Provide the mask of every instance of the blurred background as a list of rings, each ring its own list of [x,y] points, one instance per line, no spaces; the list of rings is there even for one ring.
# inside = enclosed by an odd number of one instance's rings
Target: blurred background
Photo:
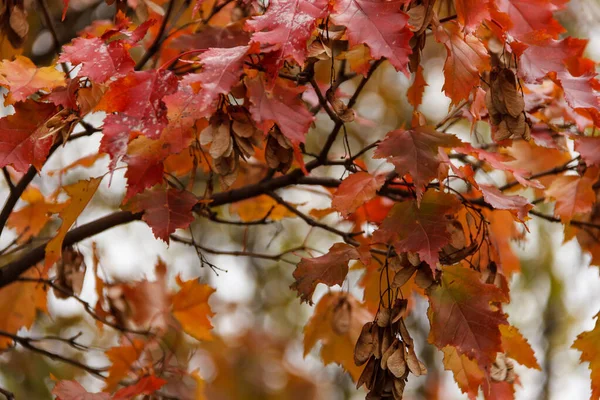
[[[217,289],[210,302],[216,314],[212,321],[219,338],[212,342],[199,344],[190,338],[188,345],[195,350],[189,364],[191,369],[199,368],[208,399],[363,399],[366,393],[355,390],[349,377],[336,365],[323,366],[316,348],[304,358],[301,333],[313,309],[303,304],[289,288],[295,264],[304,253],[288,253],[279,261],[210,253],[244,250],[275,254],[301,246],[325,253],[337,239],[322,231],[312,230],[299,220],[285,219],[267,226],[246,227],[218,224],[202,219],[193,224],[194,238],[207,249],[203,254],[207,261],[222,269],[215,272],[200,263],[197,252],[191,247],[174,242],[169,246],[156,240],[146,224],[136,222],[112,229],[78,244],[88,266],[92,264],[92,242],[97,244],[105,280],[111,282],[152,279],[158,256],[167,262],[170,281],[180,272],[184,279],[198,277]],[[511,323],[519,328],[532,345],[542,371],[516,366],[522,385],[518,386],[516,398],[520,400],[547,399],[588,399],[590,392],[589,370],[578,362],[579,352],[569,348],[578,334],[593,327],[595,314],[600,311],[600,279],[597,267],[590,267],[590,257],[582,252],[574,239],[564,243],[562,226],[533,218],[527,223],[530,232],[523,240],[510,242],[520,260],[522,272],[511,280],[512,302],[506,308]],[[361,96],[356,109],[361,124],[349,124],[350,145],[367,145],[410,120],[412,109],[404,96],[411,81],[385,64],[376,73]],[[16,349],[0,354],[0,383],[21,399],[49,399],[52,385],[50,374],[76,377],[91,391],[102,389],[102,382],[62,364]],[[93,348],[81,356],[91,366],[103,366],[106,361],[102,351],[117,343],[109,329],[99,336],[93,321],[74,300],[62,300],[49,293],[49,315],[42,315],[28,334],[52,334],[67,336],[82,332],[82,340]],[[426,377],[410,377],[405,399],[464,399],[449,373],[443,370],[440,352],[425,343],[428,331],[425,300],[417,297],[409,327],[420,347],[420,358],[426,361],[429,371]],[[61,23],[62,1],[51,1],[50,8],[60,43],[67,43],[80,31],[95,21],[112,18],[116,7],[94,0],[71,0],[66,23]],[[571,35],[590,39],[586,56],[600,62],[600,2],[595,0],[574,0],[557,16]],[[444,47],[429,39],[423,55],[423,64],[428,85],[421,110],[428,120],[437,121],[447,114],[449,101],[441,91],[443,80],[442,69],[446,54]],[[50,63],[54,55],[52,35],[43,25],[36,3],[28,4],[30,29],[24,52],[40,65]],[[122,169],[116,172],[109,187],[107,179],[77,223],[82,224],[117,209],[124,193],[125,182]],[[43,169],[47,172],[61,169],[83,156],[97,152],[100,135],[78,140],[57,151]],[[102,159],[89,169],[80,167],[44,180],[37,177],[34,181],[46,195],[61,185],[105,173],[108,160]],[[303,211],[330,206],[328,191],[291,189],[283,192],[283,196]],[[364,270],[352,270],[344,288],[362,300],[362,290],[358,284]],[[93,305],[96,300],[93,276],[89,267],[81,297]],[[455,124],[449,131],[469,140],[469,124]],[[326,134],[309,134],[307,148],[318,148]],[[15,236],[6,231],[0,243],[3,249]],[[332,123],[324,118],[316,124],[325,133]],[[92,115],[88,121],[98,127],[104,115]],[[340,178],[344,170],[331,167],[326,173]],[[321,284],[314,297],[315,304],[327,290]],[[0,186],[0,199],[7,197],[8,189],[3,180]],[[357,81],[348,81],[340,87],[349,92]],[[73,349],[53,343],[60,352],[73,353]],[[377,160],[368,170],[384,169]],[[345,150],[340,146],[333,151],[343,156]],[[335,223],[336,215],[329,215],[326,222]],[[44,228],[49,235],[55,225]]]

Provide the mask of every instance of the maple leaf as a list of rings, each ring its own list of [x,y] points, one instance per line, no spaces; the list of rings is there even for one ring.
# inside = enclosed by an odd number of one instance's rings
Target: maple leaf
[[[8,99],[12,103],[26,100],[28,96],[33,94],[40,90],[49,90],[66,85],[64,73],[58,70],[53,66],[38,68],[35,65],[29,58],[21,56],[17,56],[14,61],[4,60],[0,61],[0,86],[6,87],[9,91]]]
[[[103,83],[112,78],[119,78],[134,70],[135,64],[128,51],[123,41],[117,40],[111,41],[107,43],[103,39],[95,37],[89,38],[77,38],[73,40],[72,45],[63,47],[62,52],[59,58],[58,62],[69,62],[75,65],[82,65],[81,69],[78,71],[77,76],[83,76],[87,77],[94,82]]]
[[[424,74],[423,69],[421,65],[419,65],[415,73],[414,82],[409,88],[407,92],[407,99],[412,106],[417,109],[422,102],[423,94],[426,86],[428,86],[424,78]]]
[[[439,147],[450,147],[459,146],[463,143],[456,136],[437,132],[432,126],[420,126],[408,130],[400,129],[389,132],[384,139],[378,146],[375,152],[374,158],[386,158],[388,162],[392,163],[399,175],[410,174],[414,181],[418,199],[422,197],[426,185],[438,175],[438,169],[441,162],[438,153]]]
[[[302,301],[312,304],[312,296],[318,283],[323,283],[329,286],[339,285],[341,286],[348,272],[348,264],[350,260],[361,258],[358,251],[354,246],[343,243],[335,243],[325,255],[311,259],[303,258],[298,265],[293,273],[293,275],[296,281],[291,285],[292,289],[297,290]]]
[[[140,357],[145,347],[145,343],[137,339],[129,340],[127,345],[112,347],[105,352],[107,357],[111,363],[106,380],[104,391],[110,391],[114,390],[123,378],[127,377],[132,366]]]
[[[479,273],[461,265],[456,265],[443,268],[440,286],[432,286],[427,292],[429,303],[428,315],[431,326],[429,337],[429,342],[441,349],[448,345],[456,347],[459,354],[464,355],[476,360],[481,368],[490,364],[495,360],[497,353],[502,351],[501,334],[498,325],[507,324],[506,315],[499,310],[491,308],[490,302],[503,302],[508,300],[505,294],[496,286],[481,282]]]
[[[246,80],[246,85],[250,93],[250,111],[255,122],[264,132],[268,132],[272,127],[275,122],[283,134],[294,144],[303,143],[307,132],[315,118],[308,110],[298,95],[303,92],[305,88],[293,86],[291,83],[277,79],[272,91],[268,91],[262,78],[260,75],[254,78]]]
[[[413,200],[395,204],[382,224],[379,230],[375,233],[374,240],[381,242],[392,242],[397,252],[411,252],[418,253],[423,261],[429,264],[431,270],[435,272],[436,266],[439,259],[439,251],[442,247],[450,242],[451,237],[446,226],[447,221],[446,216],[457,212],[460,206],[459,201],[452,195],[431,190],[425,193],[420,204]]]
[[[575,142],[574,147],[575,151],[577,151],[588,166],[595,165],[600,167],[600,137],[576,137],[574,141]]]
[[[502,347],[507,356],[513,359],[526,367],[541,370],[541,369],[535,357],[534,352],[526,338],[524,338],[518,329],[511,325],[500,325],[499,328],[501,333]]]
[[[334,11],[330,16],[335,24],[346,26],[346,32],[350,45],[366,44],[369,48],[373,59],[379,59],[384,57],[394,66],[397,71],[401,71],[408,75],[407,67],[409,56],[412,52],[409,42],[413,34],[410,30],[408,24],[409,16],[400,10],[401,5],[406,2],[404,0],[384,1],[362,0],[335,0],[334,5]]]
[[[11,334],[15,334],[22,328],[30,328],[35,321],[37,311],[46,312],[47,291],[43,284],[38,284],[34,282],[14,282],[0,290],[0,312],[3,317],[0,320],[0,330]],[[20,276],[25,278],[40,279],[40,272],[33,268],[28,270]],[[7,349],[12,343],[12,339],[5,336],[0,336],[0,349]],[[14,306],[18,303],[18,307]]]
[[[142,218],[151,228],[155,236],[169,244],[169,236],[177,229],[186,229],[194,219],[192,212],[192,208],[197,202],[197,198],[191,193],[187,191],[181,191],[171,188],[158,187],[148,190],[132,198],[124,208],[135,213],[144,212]]]
[[[266,133],[271,129],[275,122],[283,134],[294,144],[304,143],[306,134],[311,125],[314,120],[314,116],[309,112],[305,105],[299,97],[299,94],[303,92],[305,88],[292,86],[293,84],[277,79],[272,91],[268,91],[263,79],[260,75],[251,79],[246,79],[246,85],[249,91],[249,96],[251,104],[249,108],[253,119],[262,130]]]
[[[479,77],[482,72],[490,69],[490,57],[483,43],[475,36],[468,34],[463,34],[459,29],[458,24],[452,22],[445,28],[441,24],[436,31],[436,40],[445,45],[447,52],[447,57],[444,67],[445,82],[443,88],[446,95],[452,100],[452,104],[458,104],[460,101],[468,98],[473,89],[479,85]]]
[[[264,14],[253,18],[246,22],[246,27],[255,32],[252,36],[251,41],[263,44],[262,52],[279,51],[281,59],[292,58],[303,67],[307,54],[307,42],[315,28],[317,19],[325,17],[329,7],[327,0],[282,0],[271,3]]]
[[[195,105],[200,110],[195,110],[196,116],[201,117],[209,116],[216,111],[216,105],[214,104],[218,99],[220,95],[224,95],[229,93],[231,89],[238,81],[243,72],[243,63],[244,59],[249,52],[255,53],[256,49],[249,46],[239,46],[230,48],[212,48],[200,55],[198,59],[203,67],[201,72],[196,74],[188,74],[181,80],[181,86],[192,86],[199,83],[201,87],[193,100]]]
[[[352,377],[355,381],[359,378],[362,368],[355,365],[354,360],[354,348],[364,324],[368,321],[372,321],[373,317],[356,298],[349,294],[337,292],[329,292],[324,295],[317,304],[311,317],[304,329],[304,356],[306,356],[317,343],[321,342],[320,354],[324,365],[334,362],[342,366]],[[336,332],[333,328],[335,310],[345,306],[349,306],[349,322],[346,333]]]
[[[332,203],[333,208],[345,216],[353,212],[359,207],[376,196],[377,191],[382,187],[385,181],[385,176],[382,175],[374,176],[366,172],[357,172],[344,179],[333,196]]]
[[[187,281],[183,281],[177,276],[177,282],[181,289],[176,294],[172,296],[172,314],[180,323],[184,331],[193,337],[198,340],[212,340],[211,330],[212,328],[209,317],[215,316],[208,303],[210,297],[215,291],[215,289],[205,284],[200,284],[197,279],[192,279]]]
[[[344,59],[348,61],[351,70],[366,77],[367,76],[371,66],[370,62],[372,58],[369,48],[362,44],[353,47],[349,50],[341,54],[336,58],[340,59]]]
[[[591,397],[592,400],[596,400],[600,399],[600,348],[597,343],[600,343],[600,322],[599,315],[596,315],[596,320],[595,327],[590,331],[584,332],[578,335],[572,346],[574,348],[578,350],[582,353],[580,357],[580,362],[589,362],[589,367],[590,371],[592,392]]]
[[[140,395],[151,395],[158,390],[168,382],[165,380],[152,375],[140,378],[134,385],[127,386],[121,389],[116,392],[112,398],[114,400],[128,400]]]
[[[21,199],[29,204],[17,210],[12,212],[7,221],[7,226],[14,228],[19,235],[19,240],[22,244],[26,242],[31,238],[37,236],[46,224],[50,218],[50,214],[60,211],[63,205],[49,202],[36,187],[30,187],[21,195]]]
[[[598,176],[598,172],[597,168],[591,168],[586,171],[584,176],[563,175],[555,178],[550,186],[545,192],[546,196],[556,200],[554,215],[558,217],[565,223],[572,219],[574,215],[591,211],[592,207],[596,200],[596,195],[593,186],[596,181]]]
[[[176,154],[187,148],[194,138],[190,135],[180,135],[181,131],[165,129],[160,138],[155,140],[144,136],[140,136],[130,142],[127,148],[127,153],[122,160],[129,166],[125,174],[128,184],[126,195],[124,201],[128,200],[134,195],[162,181],[164,166],[163,162],[172,154]]]
[[[47,120],[57,112],[57,108],[53,104],[36,102],[29,100],[14,105],[15,113],[0,119],[0,167],[10,165],[20,172],[25,172],[33,164],[39,172],[45,162],[55,137],[46,125]]]
[[[490,18],[489,7],[489,1],[485,0],[455,0],[455,5],[458,21],[463,26],[467,32],[472,32],[486,19]]]
[[[108,393],[99,392],[97,393],[90,393],[78,382],[74,380],[62,380],[57,383],[51,393],[56,396],[56,400],[110,400],[112,396]]]
[[[507,195],[501,192],[497,187],[488,185],[478,185],[486,202],[488,203],[496,209],[509,210],[515,217],[518,221],[523,222],[527,220],[529,211],[534,207],[525,197],[517,195]]]
[[[454,378],[462,392],[467,394],[470,400],[476,399],[479,389],[486,377],[479,367],[476,361],[471,360],[465,354],[459,354],[456,348],[452,346],[447,346],[442,349],[444,356],[443,363],[446,370],[452,371]]]
[[[519,67],[518,71],[527,83],[534,83],[538,82],[552,72],[561,73],[568,72],[566,60],[572,58],[578,58],[582,56],[587,44],[586,40],[569,37],[562,40],[557,40],[549,39],[537,44],[531,44],[523,51],[519,58]]]
[[[127,313],[128,321],[134,322],[137,327],[158,332],[164,332],[168,326],[169,321],[168,317],[170,304],[167,290],[166,273],[166,266],[164,262],[159,259],[155,267],[155,272],[156,278],[154,281],[144,280],[137,282],[117,286],[120,290],[127,303]]]
[[[102,179],[101,177],[87,180],[82,180],[74,184],[63,187],[65,191],[70,197],[70,199],[59,213],[62,223],[57,233],[48,243],[45,248],[46,255],[45,262],[45,266],[46,270],[52,266],[55,262],[59,260],[62,254],[62,247],[63,241],[69,229],[83,211],[95,193]]]
[[[172,72],[164,70],[154,70],[150,71],[131,72],[111,84],[96,107],[96,110],[108,112],[120,112],[127,115],[120,121],[127,125],[129,130],[134,130],[150,138],[158,138],[168,122],[166,104],[161,100],[164,96],[174,93],[177,89],[177,78]]]
[[[506,27],[509,33],[514,37],[520,40],[525,40],[538,37],[551,37],[555,38],[561,33],[565,31],[565,28],[561,26],[559,22],[554,19],[553,13],[563,7],[566,2],[565,0],[494,0],[499,11],[507,14],[510,26]]]

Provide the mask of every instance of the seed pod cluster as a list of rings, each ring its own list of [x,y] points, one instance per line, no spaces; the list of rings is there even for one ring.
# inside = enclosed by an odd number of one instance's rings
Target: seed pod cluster
[[[409,373],[418,376],[426,374],[426,369],[423,363],[419,361],[415,353],[413,341],[405,325],[403,318],[407,304],[406,300],[397,300],[393,308],[381,308],[377,314],[375,321],[366,323],[363,328],[355,346],[354,357],[355,364],[359,366],[367,363],[357,382],[357,389],[364,384],[369,391],[366,399],[388,399],[401,400]]]
[[[514,137],[521,137],[527,141],[531,138],[529,122],[525,115],[524,110],[525,105],[523,95],[517,90],[517,80],[513,71],[506,68],[500,68],[492,71],[490,75],[490,86],[486,94],[485,100],[489,113],[491,122],[496,128],[493,133],[493,137],[495,141],[500,141]]]
[[[210,145],[209,153],[213,159],[213,166],[215,171],[219,174],[223,181],[227,186],[231,185],[237,176],[238,161],[240,156],[245,160],[254,154],[254,146],[260,146],[262,138],[262,134],[253,124],[247,116],[240,112],[232,112],[231,115],[223,113],[217,113],[211,118],[209,126],[203,130],[200,136],[200,141],[203,146]]]

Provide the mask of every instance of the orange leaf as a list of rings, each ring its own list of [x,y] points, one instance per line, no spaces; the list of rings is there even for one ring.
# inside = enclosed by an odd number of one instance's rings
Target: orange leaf
[[[56,235],[46,246],[46,252],[45,267],[47,271],[62,255],[62,246],[64,238],[72,224],[73,224],[85,208],[95,193],[102,179],[103,178],[94,178],[89,180],[82,180],[74,184],[64,187],[64,189],[71,198],[66,204],[64,208],[59,213],[62,220],[61,226]]]
[[[442,349],[444,356],[443,364],[446,370],[452,371],[454,378],[462,392],[467,394],[471,400],[476,398],[478,391],[484,380],[484,374],[479,367],[476,361],[471,360],[465,354],[459,354],[456,348],[452,346],[447,346]]]
[[[584,332],[579,335],[573,344],[572,347],[582,352],[580,359],[581,362],[589,362],[589,367],[590,371],[592,391],[591,400],[596,400],[600,399],[600,319],[597,319],[593,330]],[[598,318],[600,314],[595,317]]]
[[[15,229],[17,234],[21,235],[19,239],[19,243],[25,243],[32,237],[37,236],[44,227],[50,218],[50,214],[55,213],[60,211],[64,205],[48,202],[37,188],[30,187],[22,194],[21,199],[29,204],[12,213],[7,222],[8,226]]]
[[[454,22],[446,24],[447,29],[440,25],[436,32],[436,37],[437,41],[444,44],[447,50],[447,57],[444,67],[445,82],[443,88],[446,95],[452,100],[452,104],[458,104],[460,101],[468,98],[471,91],[479,85],[480,73],[490,68],[490,57],[485,46],[477,37],[469,34],[465,35],[459,30],[459,26]]]
[[[130,345],[109,348],[105,353],[109,360],[112,364],[108,371],[108,376],[106,380],[105,391],[110,391],[114,390],[123,378],[127,377],[128,374],[134,363],[138,360],[144,349],[145,345],[141,340],[133,340]]]
[[[172,298],[172,313],[182,326],[184,331],[193,337],[198,340],[212,340],[211,332],[212,326],[209,318],[214,315],[208,303],[209,298],[215,291],[215,289],[205,284],[200,284],[197,279],[183,281],[177,276],[177,282],[181,288]]]
[[[134,385],[128,386],[117,391],[114,395],[113,400],[128,400],[133,398],[139,395],[151,395],[167,383],[165,380],[152,375],[143,377],[139,380]]]
[[[509,325],[501,325],[499,326],[502,338],[502,346],[507,356],[515,360],[526,367],[541,370],[534,353],[526,338],[525,339],[516,327]]]
[[[0,323],[0,330],[13,334],[15,334],[22,328],[29,329],[34,322],[37,310],[45,312],[46,306],[47,294],[43,284],[37,284],[33,282],[14,282],[0,290]],[[27,278],[40,278],[40,273],[35,269],[30,269],[21,276]],[[12,343],[11,339],[0,335],[0,349],[5,349]]]
[[[341,365],[352,377],[356,381],[360,375],[362,367],[357,367],[354,362],[354,347],[364,324],[374,318],[358,300],[349,294],[338,292],[330,292],[323,296],[315,308],[313,315],[304,328],[304,355],[306,356],[319,340],[322,344],[320,354],[324,364],[328,364],[334,362]],[[345,302],[350,308],[350,321],[348,331],[342,334],[333,330],[333,320],[336,307],[341,307]]]
[[[596,200],[596,195],[593,186],[598,175],[598,170],[595,168],[589,168],[583,177],[575,176],[560,176],[556,178],[545,192],[547,196],[556,200],[556,204],[554,214],[564,222],[568,222],[576,214],[585,213],[591,211],[592,207]]]
[[[345,243],[335,243],[329,250],[327,254],[314,258],[303,258],[298,265],[293,274],[296,281],[291,285],[291,288],[298,291],[302,301],[312,304],[312,296],[318,283],[323,283],[329,286],[339,285],[341,286],[348,272],[348,264],[350,260],[361,258],[357,248]]]
[[[426,86],[428,86],[424,78],[423,68],[420,64],[415,73],[414,80],[412,84],[409,88],[407,92],[407,98],[409,102],[416,110],[422,102],[423,94]]]
[[[64,73],[59,71],[53,66],[37,68],[33,62],[26,57],[21,56],[17,56],[14,61],[4,60],[0,62],[0,85],[5,87],[9,90],[11,103],[25,100],[30,95],[42,89],[48,90],[65,85]]]
[[[385,176],[382,175],[374,176],[366,172],[357,172],[344,179],[339,187],[333,196],[332,203],[332,207],[345,216],[353,212],[359,207],[376,196],[377,192],[385,182]]]
[[[277,221],[289,217],[295,217],[296,215],[283,206],[279,204],[269,196],[265,195],[260,195],[258,197],[234,203],[231,206],[232,211],[236,212],[242,221],[246,222],[261,219],[268,215],[269,220]]]

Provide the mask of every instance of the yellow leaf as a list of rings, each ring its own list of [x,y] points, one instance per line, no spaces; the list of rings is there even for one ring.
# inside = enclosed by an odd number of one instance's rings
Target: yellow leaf
[[[10,92],[10,98],[12,102],[23,101],[30,95],[42,89],[48,90],[65,85],[65,81],[64,74],[52,66],[47,67],[37,68],[33,62],[26,57],[21,56],[17,56],[14,61],[4,60],[0,63],[0,85],[6,87]]]
[[[470,399],[475,399],[479,389],[484,380],[484,374],[479,367],[476,361],[470,359],[464,354],[460,355],[455,347],[451,346],[447,346],[442,349],[444,356],[443,362],[446,370],[452,371],[454,378],[462,392],[467,394]]]
[[[356,381],[360,375],[363,367],[357,367],[354,362],[354,348],[363,326],[367,322],[374,318],[359,301],[349,294],[338,292],[331,292],[323,296],[315,308],[313,315],[304,328],[304,352],[306,356],[319,340],[322,344],[320,355],[325,365],[334,362],[341,365],[352,377]],[[341,302],[347,302],[350,308],[350,323],[346,334],[337,333],[333,327],[333,318],[336,307]]]
[[[589,365],[591,380],[592,391],[591,400],[596,400],[600,399],[600,319],[597,319],[593,330],[581,333],[577,338],[573,344],[572,347],[582,352],[580,359],[581,362],[588,361]],[[596,318],[600,315],[599,313]]]
[[[60,211],[65,204],[57,204],[47,201],[39,190],[34,187],[30,187],[22,194],[21,199],[25,201],[29,204],[12,213],[7,221],[7,225],[12,228],[20,235],[19,239],[19,243],[25,243],[32,237],[37,236],[44,227],[52,214]]]
[[[268,219],[275,221],[288,217],[295,217],[296,215],[283,206],[279,204],[269,196],[265,195],[261,195],[255,198],[242,201],[232,204],[232,210],[238,214],[241,220],[246,222],[261,219],[268,215]]]
[[[95,178],[88,180],[83,180],[71,185],[64,187],[64,189],[71,198],[67,203],[65,207],[59,214],[62,220],[62,224],[56,235],[46,246],[45,270],[49,269],[61,257],[63,240],[69,229],[87,205],[95,193],[102,179],[103,178]]]
[[[502,346],[507,356],[513,359],[526,367],[541,370],[541,369],[537,361],[533,350],[528,342],[516,327],[509,325],[500,325],[499,327],[501,332]]]
[[[195,279],[184,282],[177,276],[177,282],[181,288],[172,298],[172,312],[174,316],[180,323],[184,331],[193,337],[198,340],[211,340],[212,336],[210,331],[212,327],[209,317],[214,315],[208,303],[208,299],[215,291],[215,289],[205,284],[201,284]]]
[[[30,328],[35,320],[37,310],[46,312],[46,305],[47,295],[44,285],[31,282],[14,282],[0,290],[0,330],[13,334],[22,328]],[[40,278],[40,272],[33,268],[23,274],[22,277],[27,278]],[[0,335],[0,349],[7,348],[13,341],[9,338]]]

